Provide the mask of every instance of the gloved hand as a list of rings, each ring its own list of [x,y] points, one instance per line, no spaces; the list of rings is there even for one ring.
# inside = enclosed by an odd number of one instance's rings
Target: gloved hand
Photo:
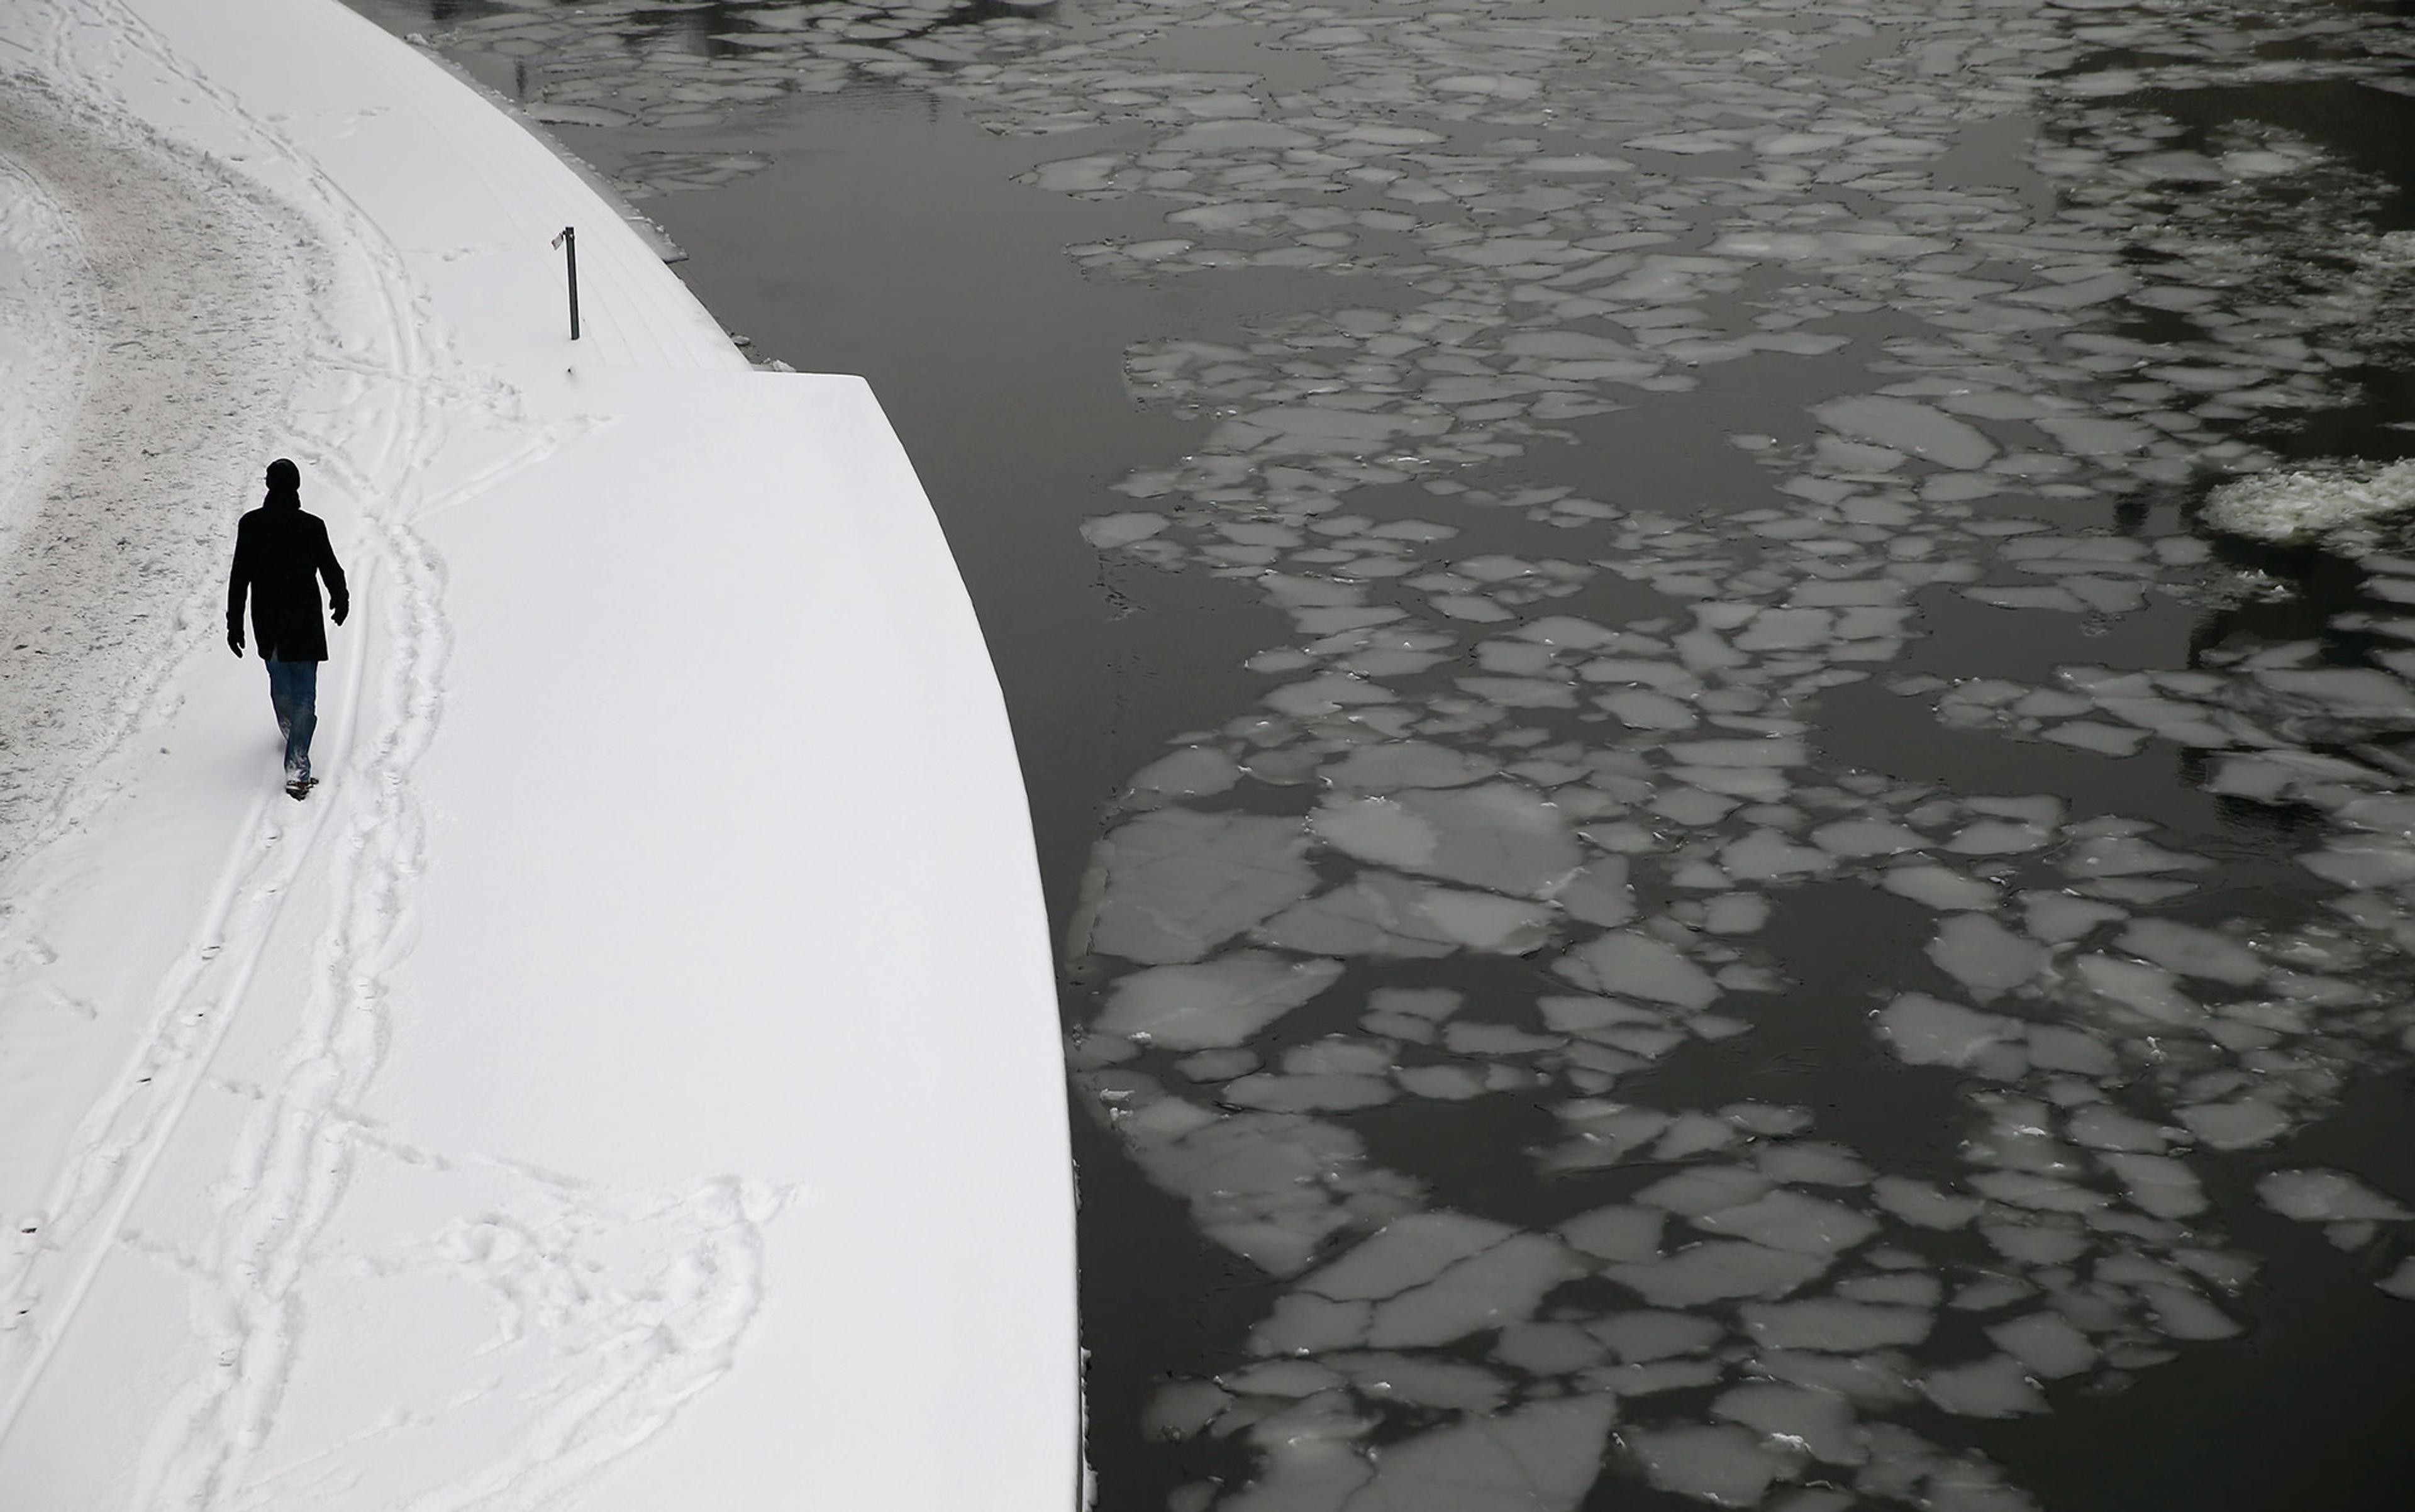
[[[232,652],[239,657],[244,654],[244,636],[242,629],[235,625],[230,625],[228,632],[228,642]]]
[[[347,601],[334,606],[332,609],[332,619],[334,623],[339,626],[344,623],[349,611],[349,603]]]

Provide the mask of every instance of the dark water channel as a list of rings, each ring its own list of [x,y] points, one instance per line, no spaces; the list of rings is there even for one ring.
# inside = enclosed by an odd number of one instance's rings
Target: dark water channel
[[[2415,503],[2415,21],[2406,6],[2048,0],[1710,5],[1699,0],[960,5],[354,0],[524,104],[678,239],[689,286],[761,358],[869,376],[922,475],[974,595],[1015,723],[1065,974],[1095,1462],[1106,1512],[1739,1506],[2094,1512],[2407,1505],[2414,1388],[2415,565],[2392,510]]]

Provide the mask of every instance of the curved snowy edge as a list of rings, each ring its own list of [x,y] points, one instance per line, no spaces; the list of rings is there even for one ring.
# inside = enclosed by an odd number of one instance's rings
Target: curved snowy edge
[[[596,1508],[658,1505],[667,1490],[728,1508],[828,1501],[910,1509],[1061,1508],[1088,1498],[1072,1296],[1072,1189],[1053,981],[1020,776],[994,673],[943,537],[887,421],[859,380],[758,374],[641,239],[562,163],[455,79],[332,0],[63,0],[0,30],[55,80],[244,174],[318,222],[342,259],[321,315],[350,333],[362,395],[321,394],[305,472],[360,576],[351,717],[322,724],[321,771],[337,772],[271,887],[236,866],[246,937],[206,958],[248,961],[218,1017],[243,1025],[231,1040],[147,1045],[187,1100],[121,1122],[132,1180],[97,1195],[91,1244],[59,1261],[58,1294],[112,1298],[60,1319],[5,1457],[79,1505],[128,1505],[127,1475],[232,1486],[278,1460],[353,1466],[365,1495],[382,1477],[428,1475],[428,1497],[503,1494]],[[310,1336],[246,1267],[158,1278],[114,1235],[222,1249],[200,1188],[144,1183],[157,1149],[189,1170],[240,1152],[227,1089],[248,1086],[352,1140],[284,1048],[373,1006],[392,1015],[394,1042],[337,1043],[343,1089],[380,1120],[359,1175],[295,1218],[261,1205],[306,1268],[384,1214],[371,1159],[401,1154],[415,1170],[500,1172],[547,1203],[574,1189],[596,1215],[730,1210],[761,1275],[706,1296],[729,1325],[690,1366],[562,1355],[568,1385],[633,1405],[561,1439],[562,1402],[447,1400],[527,1419],[399,1449],[389,1395],[389,1357]],[[616,696],[693,686],[691,653],[546,579],[565,542],[588,553],[593,576],[677,583],[686,598],[648,608],[715,615],[743,648],[713,692],[783,695],[781,739],[734,752],[704,794],[609,717]],[[744,1037],[661,1036],[664,982],[694,991],[681,936],[600,926],[610,906],[726,926],[728,853],[754,846],[739,900],[764,915],[710,956],[710,1006]],[[277,1373],[228,1396],[162,1306],[145,1313],[127,1295],[213,1284]],[[662,538],[661,510],[688,496],[773,534],[823,572],[818,593],[786,591],[776,556],[739,561]],[[515,614],[611,630],[609,655],[564,638],[555,658],[507,655],[486,630]],[[123,1385],[135,1378],[219,1402],[166,1448]],[[550,779],[604,756],[619,786],[549,780],[522,788],[485,825],[497,749]],[[553,232],[579,226],[584,340],[565,341]],[[537,1086],[463,1085],[529,1058],[495,1054],[505,1029],[528,1036],[551,1075]],[[534,966],[578,969],[582,995],[537,974],[505,993],[490,962],[499,936]],[[613,827],[640,832],[642,860],[597,865],[582,845]],[[670,1235],[674,1265],[712,1259],[716,1236]],[[222,658],[185,701],[237,698]],[[581,695],[531,711],[519,679]],[[432,1350],[404,1315],[388,1348]]]
[[[544,146],[564,164],[667,264],[686,261],[688,255],[665,228],[629,202],[606,176],[516,103],[477,78],[465,67],[447,57],[419,34],[412,33],[402,38],[423,57],[447,72]]]

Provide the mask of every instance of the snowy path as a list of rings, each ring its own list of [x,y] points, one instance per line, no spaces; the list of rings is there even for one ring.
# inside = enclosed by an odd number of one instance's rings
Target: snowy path
[[[308,248],[260,195],[207,166],[163,151],[128,150],[40,90],[15,88],[0,107],[0,258],[6,257],[8,395],[0,399],[0,453],[13,483],[0,502],[0,861],[22,854],[78,817],[90,796],[68,780],[125,731],[157,689],[156,675],[172,648],[187,649],[213,624],[226,501],[250,487],[272,417],[292,408],[288,386],[305,351]]]
[[[1075,1490],[1070,1198],[1049,975],[1018,777],[979,635],[911,470],[860,382],[755,375],[648,251],[559,164],[450,78],[331,5],[278,0],[243,8],[93,0],[0,21],[0,68],[34,70],[78,102],[76,118],[12,110],[9,155],[97,268],[132,244],[114,188],[74,163],[123,159],[169,212],[239,198],[278,236],[188,286],[231,329],[277,333],[243,363],[268,388],[218,430],[172,387],[98,355],[82,372],[96,451],[122,457],[128,429],[222,450],[230,472],[192,512],[173,641],[132,649],[119,738],[13,868],[0,939],[0,1475],[13,1507],[496,1507],[653,1505],[672,1493],[726,1507],[828,1499],[921,1506],[1067,1505]],[[206,575],[262,456],[294,455],[357,585],[322,690],[321,796],[298,808],[275,790],[256,670],[219,651]],[[548,234],[581,223],[590,339],[562,342]],[[192,323],[153,361],[207,381],[229,346]],[[817,650],[875,626],[895,661],[870,675]],[[710,500],[729,533],[670,539],[661,521],[684,500]],[[900,736],[912,753],[870,771],[829,729]],[[878,1074],[911,1035],[918,1104],[904,1106]],[[144,490],[105,471],[90,486],[131,510]],[[678,781],[709,760],[714,792]]]

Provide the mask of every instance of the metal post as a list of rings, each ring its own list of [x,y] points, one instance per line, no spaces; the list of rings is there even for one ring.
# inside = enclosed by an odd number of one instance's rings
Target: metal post
[[[565,227],[550,244],[565,250],[570,329],[570,339],[577,340],[580,337],[576,254],[575,228]]]

